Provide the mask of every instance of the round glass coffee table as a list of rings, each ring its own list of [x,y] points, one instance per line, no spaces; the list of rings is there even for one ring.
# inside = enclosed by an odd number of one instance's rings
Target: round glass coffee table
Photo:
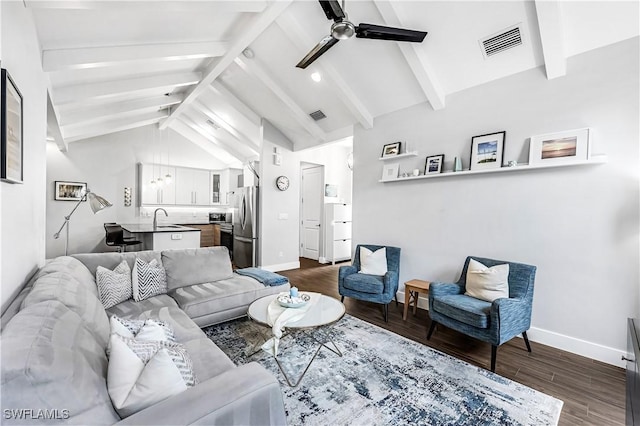
[[[319,295],[317,302],[312,306],[302,318],[294,322],[287,323],[285,327],[285,333],[280,339],[297,332],[307,332],[318,343],[318,347],[297,381],[292,382],[284,370],[279,360],[277,355],[273,355],[277,364],[290,387],[296,387],[301,381],[322,347],[325,347],[342,358],[342,354],[331,337],[330,333],[327,332],[327,328],[339,321],[345,315],[345,306],[338,300],[325,295]],[[269,304],[273,302],[278,296],[277,294],[263,297],[255,301],[250,305],[247,313],[249,318],[260,325],[270,328],[267,311]],[[329,347],[328,343],[332,344],[333,348]],[[320,339],[316,336],[321,334]],[[319,333],[320,329],[324,332]]]

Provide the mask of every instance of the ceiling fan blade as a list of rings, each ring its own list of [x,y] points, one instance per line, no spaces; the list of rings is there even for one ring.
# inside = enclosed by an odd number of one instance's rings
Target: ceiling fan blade
[[[333,0],[318,0],[325,13],[328,19],[333,20],[337,22],[342,20],[346,18],[346,15],[343,10],[341,6],[339,1]]]
[[[296,65],[296,67],[304,69],[318,58],[339,41],[340,40],[336,39],[329,35],[324,38]]]
[[[356,27],[356,38],[362,38],[386,40],[410,42],[422,42],[427,34],[427,32],[419,31],[369,24],[362,23]]]

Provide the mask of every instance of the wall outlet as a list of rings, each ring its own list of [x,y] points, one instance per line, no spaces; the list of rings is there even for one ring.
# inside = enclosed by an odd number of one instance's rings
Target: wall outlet
[[[182,240],[182,234],[180,233],[174,233],[176,234],[171,234],[171,240]]]
[[[289,215],[287,214],[289,213],[279,213],[278,218],[278,220],[288,220]]]

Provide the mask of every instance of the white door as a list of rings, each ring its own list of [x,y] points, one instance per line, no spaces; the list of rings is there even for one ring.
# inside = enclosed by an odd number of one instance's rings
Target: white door
[[[301,236],[302,257],[318,260],[320,251],[321,219],[323,195],[322,187],[323,183],[323,167],[319,166],[302,170],[302,182],[301,201],[302,205]]]

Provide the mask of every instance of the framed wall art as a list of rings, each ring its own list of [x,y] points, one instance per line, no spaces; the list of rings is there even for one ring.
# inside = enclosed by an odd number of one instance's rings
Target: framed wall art
[[[430,156],[426,158],[424,174],[442,173],[444,168],[444,154]]]
[[[396,156],[400,154],[401,144],[401,142],[395,142],[388,144],[384,145],[382,153],[382,158],[391,157]]]
[[[82,182],[56,181],[54,182],[55,188],[54,195],[55,193],[54,199],[58,201],[80,201],[86,192],[87,184]]]
[[[381,180],[386,181],[390,180],[394,180],[398,178],[399,170],[399,163],[394,163],[392,164],[385,164],[383,168],[383,172]]]
[[[21,94],[13,80],[5,69],[1,69],[0,82],[1,80],[0,101],[1,106],[0,119],[0,179],[7,182],[14,183],[23,183],[23,99]]]
[[[591,132],[589,128],[578,129],[541,135],[530,137],[529,165],[533,165],[557,163],[570,163],[581,160],[588,160],[590,157],[589,141]]]
[[[504,131],[494,133],[476,136],[472,137],[470,165],[470,169],[475,171],[480,170],[493,169],[502,167],[504,152],[504,148],[506,132]]]

